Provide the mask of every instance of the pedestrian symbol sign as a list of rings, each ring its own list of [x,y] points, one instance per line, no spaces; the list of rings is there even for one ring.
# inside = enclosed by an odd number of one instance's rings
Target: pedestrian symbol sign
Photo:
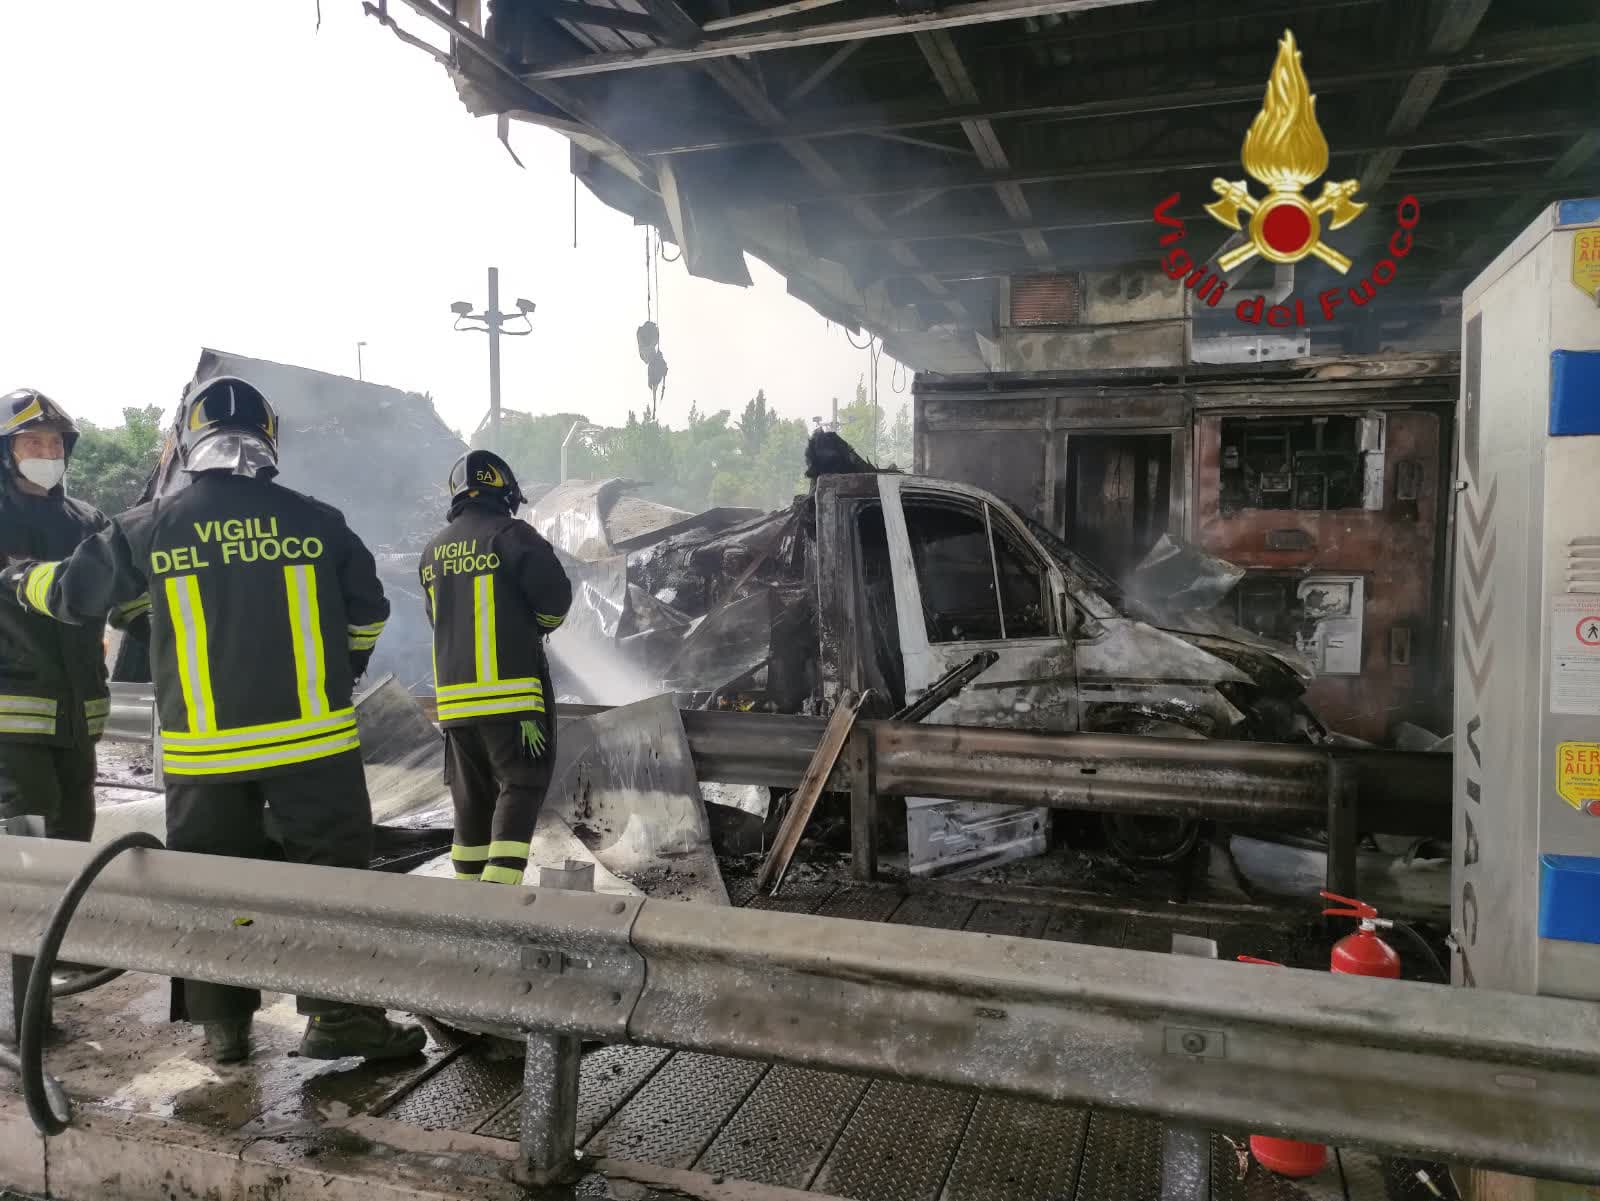
[[[1558,795],[1578,812],[1600,816],[1600,743],[1588,742],[1562,742],[1557,745],[1556,779]]]
[[[1552,597],[1548,633],[1550,649],[1550,708],[1553,713],[1600,717],[1600,595],[1593,593],[1565,593]]]

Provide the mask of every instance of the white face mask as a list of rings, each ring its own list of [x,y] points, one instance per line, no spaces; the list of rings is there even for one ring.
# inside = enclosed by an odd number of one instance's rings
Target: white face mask
[[[48,491],[62,482],[66,468],[65,459],[51,459],[29,458],[18,460],[17,467],[19,474],[29,482]]]

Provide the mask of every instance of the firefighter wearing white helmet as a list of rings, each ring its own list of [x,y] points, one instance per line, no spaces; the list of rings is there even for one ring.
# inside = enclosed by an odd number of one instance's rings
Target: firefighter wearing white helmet
[[[31,814],[44,817],[47,836],[87,841],[94,826],[95,747],[110,711],[103,646],[103,613],[73,628],[13,605],[0,605],[0,816]],[[0,564],[63,557],[108,524],[97,508],[64,494],[64,476],[79,434],[71,418],[52,399],[30,388],[0,396]]]
[[[351,695],[390,613],[373,557],[336,509],[277,484],[278,418],[264,396],[245,380],[219,376],[195,386],[181,409],[176,447],[190,486],[127,511],[64,560],[8,568],[3,579],[25,609],[66,622],[96,621],[110,609],[149,596],[151,671],[157,696],[167,800],[167,844],[174,850],[246,857],[266,855],[265,811],[290,861],[355,868],[369,866],[373,828]],[[300,998],[308,1023],[299,1053],[310,1058],[386,1058],[415,1054],[426,1044],[421,1027],[393,1024],[381,1010]],[[259,992],[196,981],[174,981],[174,1016],[203,1024],[212,1056],[222,1063],[245,1058]]]

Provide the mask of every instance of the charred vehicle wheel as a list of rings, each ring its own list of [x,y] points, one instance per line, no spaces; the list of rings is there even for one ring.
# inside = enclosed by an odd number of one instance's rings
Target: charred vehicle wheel
[[[1173,865],[1181,862],[1194,853],[1200,839],[1202,822],[1195,818],[1110,814],[1102,814],[1101,824],[1108,846],[1124,862],[1140,865]],[[1205,734],[1175,722],[1151,719],[1136,722],[1108,732],[1171,739],[1205,739]]]
[[[1106,814],[1101,817],[1102,828],[1111,850],[1125,862],[1146,865],[1171,865],[1181,862],[1195,851],[1201,832],[1201,824],[1197,819]]]

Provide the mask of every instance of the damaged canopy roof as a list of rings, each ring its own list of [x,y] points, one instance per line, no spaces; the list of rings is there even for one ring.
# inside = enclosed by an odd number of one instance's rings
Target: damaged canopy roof
[[[1159,254],[1151,209],[1176,192],[1197,263],[1229,235],[1203,212],[1214,178],[1241,178],[1240,142],[1262,103],[1278,40],[1293,29],[1331,156],[1328,180],[1356,180],[1370,213],[1337,233],[1338,248],[1361,264],[1374,263],[1393,230],[1396,201],[1418,196],[1426,222],[1376,330],[1358,313],[1329,327],[1348,350],[1363,336],[1403,347],[1545,202],[1595,192],[1600,179],[1594,64],[1600,32],[1583,6],[1547,0],[1419,4],[1411,0],[1231,0],[1224,15],[1204,0],[968,0],[954,4],[899,5],[892,0],[455,0],[396,0],[367,10],[448,66],[470,111],[544,125],[572,139],[574,170],[602,200],[678,242],[691,273],[745,285],[747,253],[786,275],[790,291],[831,320],[882,335],[889,353],[917,368],[952,373],[985,369],[984,341],[1008,318],[1012,278],[1076,274],[1085,303],[1120,274],[1152,276]],[[1352,282],[1313,258],[1297,264],[1301,295]],[[1236,278],[1252,294],[1273,284],[1260,265]],[[1203,319],[1232,322],[1229,305]]]

